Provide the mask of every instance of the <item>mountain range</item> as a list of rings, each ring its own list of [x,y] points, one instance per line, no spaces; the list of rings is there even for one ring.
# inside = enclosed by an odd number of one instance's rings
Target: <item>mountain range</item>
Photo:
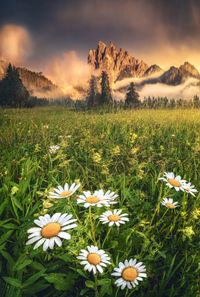
[[[188,62],[186,62],[178,68],[173,66],[169,70],[165,71],[161,69],[161,67],[155,64],[149,66],[142,60],[137,59],[129,54],[129,52],[122,49],[118,51],[111,40],[108,46],[103,42],[99,41],[96,50],[89,50],[88,61],[89,65],[91,65],[93,69],[107,71],[110,76],[111,80],[115,82],[120,81],[127,78],[142,78],[151,77],[153,74],[157,78],[151,79],[151,83],[161,83],[170,85],[174,85],[181,84],[186,78],[192,77],[200,79],[200,75],[197,69],[192,65]],[[149,80],[147,78],[146,82]]]
[[[116,86],[118,86],[118,91],[123,92],[126,90],[129,81],[135,79],[136,81],[136,87],[140,90],[145,86],[151,84],[160,84],[174,86],[184,84],[185,81],[191,78],[198,80],[198,87],[200,83],[200,74],[196,68],[188,62],[186,62],[179,67],[172,66],[166,72],[159,66],[155,64],[153,65],[149,65],[142,60],[140,60],[130,55],[128,51],[121,48],[118,51],[112,41],[107,45],[101,41],[99,41],[96,49],[90,50],[88,56],[88,64],[90,67],[93,74],[100,77],[101,71],[106,71],[109,75],[111,84],[116,91]],[[18,71],[23,83],[30,93],[39,97],[57,97],[63,95],[60,87],[55,84],[41,73],[32,71],[23,67],[17,67]],[[0,62],[0,80],[4,77],[9,62],[2,59]],[[87,87],[83,88],[79,88],[77,85],[73,87],[77,94],[77,89],[80,94],[79,98],[85,96]],[[127,81],[127,83],[122,84],[122,83]],[[123,87],[119,86],[123,85]]]

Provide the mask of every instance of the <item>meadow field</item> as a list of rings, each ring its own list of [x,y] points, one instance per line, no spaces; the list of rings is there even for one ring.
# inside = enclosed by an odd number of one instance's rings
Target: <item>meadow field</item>
[[[127,110],[110,113],[98,112],[71,111],[61,108],[35,108],[33,109],[6,109],[0,111],[0,139],[1,149],[0,178],[1,182],[0,197],[0,296],[5,297],[48,297],[109,296],[118,297],[122,296],[155,297],[200,297],[200,285],[199,281],[200,269],[200,193],[200,110]],[[30,244],[30,228],[39,226],[38,220],[45,221],[54,215],[54,223],[58,216],[65,213],[72,216],[72,221],[77,221],[68,232],[72,236],[55,240],[55,245],[48,248],[50,235],[46,237],[47,244],[34,249],[36,241]],[[90,271],[90,266],[84,266],[89,258],[81,264],[81,251],[86,255],[85,249],[92,255],[98,254],[95,248],[87,249],[92,246],[96,246],[107,254],[108,261],[94,273]],[[197,191],[194,196],[186,191],[168,187],[162,178],[165,172],[171,172],[192,184]],[[135,286],[128,285],[122,289],[115,284],[119,276],[113,274],[115,268],[123,267],[137,266],[136,276],[130,274],[123,278],[127,281],[136,279]],[[102,224],[100,218],[105,211],[121,210],[129,220],[117,225]],[[70,185],[80,183],[80,187],[71,196],[61,199],[49,198],[49,192],[58,193],[59,185],[63,187],[66,183]],[[118,203],[98,207],[94,191],[102,189],[105,193],[109,190],[119,196],[110,200]],[[90,191],[91,204],[86,208],[79,200],[84,191]],[[172,199],[177,202],[179,207],[172,207],[162,204],[163,198]],[[49,148],[56,145],[60,148],[55,152],[50,152]],[[98,256],[89,263],[98,266]],[[136,265],[134,259],[143,265]]]

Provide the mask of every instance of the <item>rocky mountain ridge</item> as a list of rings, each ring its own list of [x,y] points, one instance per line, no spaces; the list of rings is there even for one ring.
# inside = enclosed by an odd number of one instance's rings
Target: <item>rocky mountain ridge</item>
[[[170,85],[177,85],[183,82],[183,80],[189,77],[200,79],[200,75],[197,69],[192,65],[188,62],[186,62],[178,68],[173,66],[167,71],[162,74],[159,79],[159,82]]]
[[[148,65],[142,60],[137,59],[129,54],[129,52],[120,48],[119,52],[111,40],[108,46],[101,41],[99,41],[96,49],[90,50],[88,56],[88,63],[92,68],[94,70],[99,70],[108,72],[111,82],[115,82],[120,81],[127,78],[144,78],[142,85],[146,83],[161,83],[169,85],[177,85],[182,83],[186,79],[190,77],[200,79],[200,75],[197,69],[192,65],[188,62],[186,62],[178,68],[173,66],[168,70],[164,72],[161,67],[155,64],[150,66]],[[150,78],[153,74],[157,76],[156,78]]]
[[[98,70],[103,70],[108,72],[112,82],[116,82],[125,78],[138,77],[138,78],[153,74],[162,70],[158,65],[153,65],[149,66],[142,60],[137,59],[129,54],[128,50],[123,50],[122,48],[118,51],[111,40],[107,47],[106,44],[99,40],[96,51],[95,49],[89,51],[88,60],[88,64],[92,66],[93,69]]]

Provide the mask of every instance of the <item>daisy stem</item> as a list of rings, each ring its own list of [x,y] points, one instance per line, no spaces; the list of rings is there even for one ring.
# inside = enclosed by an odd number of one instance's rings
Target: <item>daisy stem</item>
[[[82,224],[82,223],[78,217],[78,216],[71,202],[70,198],[68,198],[69,204],[73,211],[75,216],[78,221],[81,226]]]
[[[133,293],[135,292],[135,288],[134,288],[127,297],[130,297],[132,294]]]
[[[164,213],[156,225],[160,224],[159,223],[160,221],[161,223],[161,221],[166,214],[168,210],[167,208]]]
[[[94,294],[98,297],[99,295],[98,289],[97,286],[97,276],[98,275],[94,274],[95,282],[95,290],[96,294]]]
[[[109,234],[110,234],[111,228],[111,226],[108,230],[103,242],[102,247],[103,248],[106,240]]]
[[[125,297],[127,297],[128,293],[128,289],[127,287]]]
[[[116,292],[115,297],[117,297],[120,287],[118,287]]]
[[[91,227],[93,238],[93,240],[96,247],[97,245],[97,244],[94,231],[94,227],[92,219],[91,208],[91,206],[89,206],[89,211],[90,221]]]

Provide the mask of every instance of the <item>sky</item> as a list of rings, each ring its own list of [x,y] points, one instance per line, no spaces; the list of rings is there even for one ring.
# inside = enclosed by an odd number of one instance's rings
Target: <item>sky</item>
[[[5,0],[1,0],[0,21],[0,57],[4,57],[14,62],[46,73],[54,71],[57,75],[62,67],[71,71],[75,64],[74,73],[80,79],[87,70],[87,56],[90,49],[95,49],[99,40],[108,43],[111,39],[118,49],[122,48],[135,57],[141,59],[150,65],[157,64],[164,69],[168,69],[171,65],[179,66],[187,60],[200,71],[200,0],[194,0],[72,0]],[[69,72],[62,78],[70,80]]]

